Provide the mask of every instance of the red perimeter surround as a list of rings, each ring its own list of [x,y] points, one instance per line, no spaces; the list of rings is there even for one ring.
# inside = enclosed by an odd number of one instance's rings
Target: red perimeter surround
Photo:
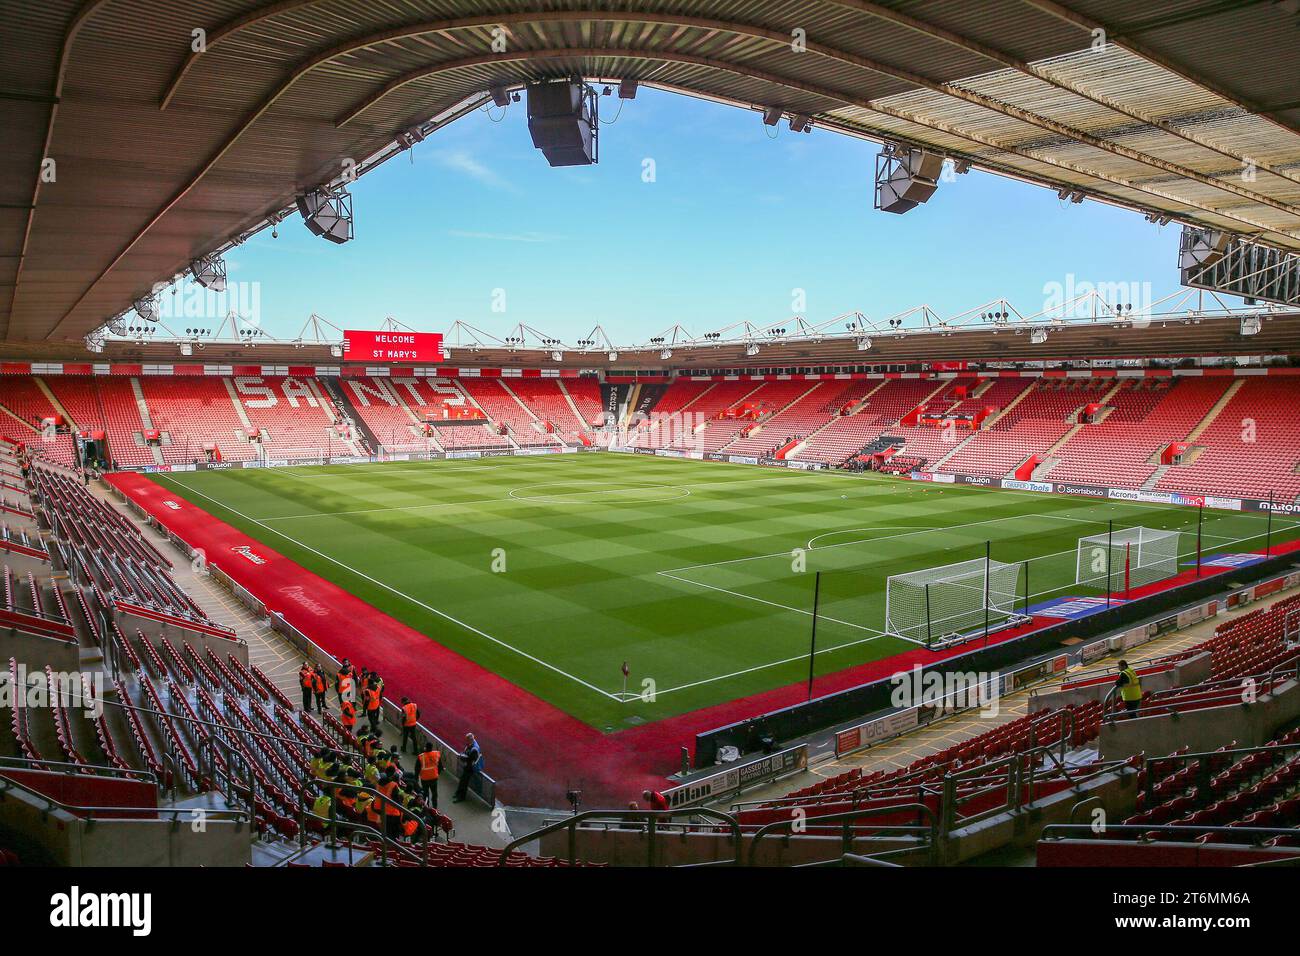
[[[390,697],[408,696],[421,707],[425,723],[449,742],[459,742],[466,731],[474,731],[484,750],[486,771],[498,781],[499,797],[507,805],[556,807],[565,805],[565,791],[570,785],[582,788],[586,807],[623,807],[644,789],[666,787],[665,777],[680,767],[680,747],[692,748],[695,734],[805,701],[808,686],[801,682],[610,734],[603,733],[373,607],[138,473],[115,473],[106,479],[189,545],[206,551],[207,559],[336,658],[346,658],[379,669]],[[968,648],[954,648],[944,652],[910,651],[817,678],[815,689],[822,696],[955,656]],[[1060,621],[1036,615],[1032,624],[994,634],[990,642],[999,644]],[[1134,596],[1185,582],[1190,573],[1134,591]],[[235,553],[249,548],[263,563]],[[1274,549],[1292,551],[1296,543]],[[1228,569],[1204,568],[1206,574]]]

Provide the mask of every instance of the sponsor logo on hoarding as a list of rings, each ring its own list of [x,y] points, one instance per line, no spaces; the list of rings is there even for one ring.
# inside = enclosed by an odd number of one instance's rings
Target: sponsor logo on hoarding
[[[726,457],[728,462],[735,463],[757,465],[759,462],[756,457],[748,456],[739,456],[731,455]]]
[[[1055,484],[1055,491],[1060,494],[1096,498],[1105,498],[1107,495],[1107,489],[1099,487],[1081,485],[1063,484]]]
[[[1031,606],[1029,610],[1032,615],[1050,617],[1067,620],[1076,620],[1108,609],[1108,605],[1106,597],[1063,597]],[[1112,597],[1109,602],[1110,606],[1124,604],[1123,600]]]
[[[1202,560],[1202,565],[1208,567],[1238,568],[1260,563],[1266,559],[1261,555],[1248,553],[1225,553],[1211,556]]]
[[[1003,489],[1028,491],[1049,493],[1053,491],[1053,485],[1047,482],[1027,481],[1015,479],[1004,479],[999,483]]]
[[[230,550],[256,565],[263,565],[267,564],[267,560],[255,552],[248,546],[234,546]]]
[[[1137,490],[1112,488],[1108,490],[1108,498],[1113,500],[1136,501],[1141,501],[1153,503],[1170,503],[1170,495],[1166,493],[1142,492]]]
[[[1227,498],[1212,496],[1205,496],[1205,506],[1214,509],[1241,511],[1243,507],[1243,502],[1239,499]]]
[[[965,484],[980,486],[989,486],[993,483],[994,479],[986,476],[976,476],[962,475],[961,482]]]
[[[169,509],[178,511],[181,510],[181,506],[176,502],[172,500],[164,500],[163,505]]]

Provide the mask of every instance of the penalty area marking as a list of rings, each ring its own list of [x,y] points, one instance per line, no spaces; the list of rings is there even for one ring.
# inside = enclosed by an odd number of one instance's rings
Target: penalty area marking
[[[346,564],[256,519],[246,515],[227,504],[197,490],[168,474],[166,477],[192,494],[203,498],[239,517],[254,524],[275,535],[401,598],[462,628],[605,697],[620,702],[618,696],[593,685],[547,662],[485,632]]]
[[[899,526],[883,526],[879,527],[870,527],[845,529],[819,534],[808,540],[805,546],[805,550],[816,550],[815,542],[824,538],[860,532],[874,532],[881,531],[894,532],[915,530],[919,531],[930,530],[946,530],[948,526],[927,526],[923,527]],[[876,539],[866,538],[868,539],[855,539],[852,543],[860,543]]]

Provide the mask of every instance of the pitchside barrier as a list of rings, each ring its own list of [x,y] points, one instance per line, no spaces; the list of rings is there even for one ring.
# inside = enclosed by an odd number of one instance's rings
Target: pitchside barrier
[[[467,459],[504,456],[529,456],[547,454],[607,452],[702,460],[809,471],[834,470],[827,462],[778,459],[648,448],[567,446],[562,448],[459,450],[444,453],[385,450],[370,456],[339,456],[230,462],[140,466],[126,466],[120,470],[155,473],[332,464],[360,464],[398,461]],[[1172,504],[1217,510],[1266,513],[1300,516],[1300,501],[1279,498],[1264,500],[1210,495],[1191,492],[1151,491],[1067,482],[1028,481],[959,474],[914,472],[904,476],[912,480],[1016,491],[1054,494],[1098,500],[1128,501],[1153,504]]]
[[[1101,645],[1113,640],[1112,649],[1132,647],[1180,627],[1180,618],[1190,624],[1204,600],[1222,594],[1227,607],[1300,583],[1296,554],[1283,554],[1226,573],[1200,578],[1138,600],[1120,603],[1077,620],[1063,622],[999,644],[972,648],[922,670],[922,674],[954,675],[1014,670],[1033,657],[1058,651],[1066,639],[1088,642],[1070,654],[1082,660],[1089,649],[1099,658]],[[886,678],[696,734],[695,765],[700,768],[715,763],[719,748],[729,745],[738,747],[744,753],[756,725],[777,741],[788,741],[892,710],[893,681]],[[1106,641],[1088,641],[1106,635]]]
[[[662,791],[670,807],[674,809],[742,793],[746,788],[773,781],[807,769],[808,748],[805,743],[748,761],[736,761],[717,772]]]
[[[835,755],[839,757],[877,745],[947,717],[983,707],[990,693],[1000,697],[1052,679],[1064,672],[1072,664],[1071,655],[1063,653],[986,679],[978,684],[964,686],[950,692],[836,732],[835,739]]]
[[[176,464],[123,467],[119,470],[148,474],[203,471],[298,467],[328,465],[354,465],[412,461],[465,460],[492,457],[522,457],[595,451],[599,449],[578,446],[571,447],[508,449],[460,450],[449,452],[388,452],[367,456],[316,456],[222,462],[197,462]]]

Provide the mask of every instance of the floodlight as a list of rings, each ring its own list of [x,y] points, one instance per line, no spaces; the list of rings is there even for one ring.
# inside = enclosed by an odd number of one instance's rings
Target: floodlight
[[[189,267],[191,274],[196,282],[201,286],[214,292],[220,293],[225,291],[227,282],[227,269],[226,264],[222,258],[215,253],[192,260]]]

